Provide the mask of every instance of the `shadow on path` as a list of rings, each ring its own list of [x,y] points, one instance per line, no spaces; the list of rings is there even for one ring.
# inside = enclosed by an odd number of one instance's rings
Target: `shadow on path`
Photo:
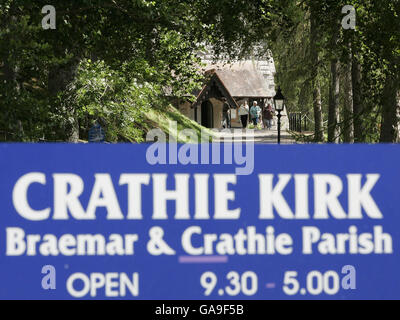
[[[278,136],[277,130],[268,130],[264,129],[260,130],[253,130],[231,129],[225,129],[219,131],[216,135],[215,141],[218,142],[230,141],[239,142],[253,142],[259,144],[277,144],[277,140]],[[281,132],[281,144],[294,144],[297,142],[286,132]]]

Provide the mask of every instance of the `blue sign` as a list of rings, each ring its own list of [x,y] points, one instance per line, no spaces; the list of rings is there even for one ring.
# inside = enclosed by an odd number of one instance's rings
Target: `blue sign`
[[[400,147],[393,145],[331,145],[255,146],[240,154],[235,146],[181,145],[134,145],[0,144],[0,299],[160,299],[396,299],[400,299],[400,217],[399,213]],[[167,151],[166,157],[161,156],[163,149]]]
[[[105,134],[103,129],[100,124],[96,122],[95,125],[93,125],[89,131],[88,135],[89,137],[89,142],[104,142],[105,138]]]

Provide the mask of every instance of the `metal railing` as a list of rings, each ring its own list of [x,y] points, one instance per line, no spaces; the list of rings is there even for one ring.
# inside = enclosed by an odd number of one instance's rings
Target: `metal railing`
[[[303,114],[299,112],[295,112],[293,113],[289,113],[289,130],[293,131],[298,132],[308,131],[310,128],[310,122],[306,114]]]

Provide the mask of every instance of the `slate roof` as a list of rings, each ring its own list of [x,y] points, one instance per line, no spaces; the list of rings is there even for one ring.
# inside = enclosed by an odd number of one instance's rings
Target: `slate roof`
[[[274,84],[275,67],[272,59],[269,61],[255,61],[247,60],[224,65],[222,64],[211,64],[207,65],[206,70],[215,70],[221,80],[232,96],[236,98],[260,98],[273,97],[275,94],[275,82]]]
[[[195,95],[197,96],[196,101],[192,104],[192,108],[198,106],[203,102],[207,100],[211,97],[220,96],[225,97],[230,105],[235,108],[239,108],[238,104],[230,93],[221,79],[218,74],[215,70],[211,70],[205,74],[208,79],[202,89]]]

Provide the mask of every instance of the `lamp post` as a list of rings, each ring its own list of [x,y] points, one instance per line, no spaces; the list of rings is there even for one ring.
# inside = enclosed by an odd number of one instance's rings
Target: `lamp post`
[[[277,93],[273,99],[274,99],[274,103],[275,109],[278,113],[278,144],[280,144],[281,136],[281,117],[282,117],[281,113],[284,109],[285,102],[285,98],[283,95],[280,87],[278,87],[278,89]]]

